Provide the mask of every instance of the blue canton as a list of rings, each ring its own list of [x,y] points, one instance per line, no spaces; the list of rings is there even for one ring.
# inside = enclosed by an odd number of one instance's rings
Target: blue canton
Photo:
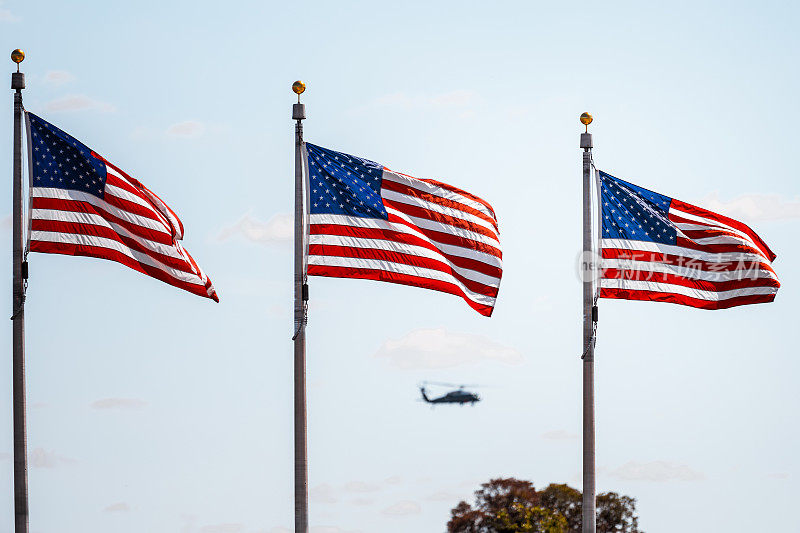
[[[668,211],[672,199],[616,178],[599,170],[601,192],[602,214],[602,238],[646,241],[667,244],[676,244],[677,228],[668,218]]]
[[[103,199],[106,179],[106,168],[104,163],[92,155],[90,149],[66,133],[32,113],[28,113],[31,130],[31,146],[34,187],[47,187],[81,191]]]
[[[383,166],[375,162],[306,143],[309,164],[310,214],[333,214],[369,218],[388,219],[388,214],[383,204],[380,193],[381,189]]]

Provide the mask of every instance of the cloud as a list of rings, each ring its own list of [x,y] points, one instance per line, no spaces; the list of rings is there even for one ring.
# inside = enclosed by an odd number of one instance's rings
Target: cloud
[[[199,528],[199,533],[241,533],[245,530],[245,526],[240,523],[221,523],[219,524],[210,525],[204,526]]]
[[[167,136],[181,138],[192,138],[200,136],[204,133],[206,128],[204,124],[198,121],[190,120],[180,122],[173,124],[167,128],[165,132]]]
[[[104,512],[126,512],[130,510],[130,508],[127,503],[123,502],[118,502],[108,506],[103,509]]]
[[[784,472],[779,472],[775,473],[771,473],[766,476],[769,478],[774,479],[778,479],[782,480],[789,479],[789,474]]]
[[[220,230],[217,236],[217,241],[226,241],[234,237],[242,237],[247,240],[261,244],[270,245],[282,245],[291,242],[294,230],[293,215],[289,214],[276,214],[266,222],[251,216],[249,211],[233,224]]]
[[[354,530],[345,530],[339,527],[333,526],[312,526],[309,530],[310,533],[361,533],[360,531]],[[267,532],[269,533],[292,533],[291,529],[284,527],[274,527]]]
[[[45,468],[52,469],[62,465],[75,463],[75,460],[65,457],[59,455],[54,452],[45,450],[42,448],[36,448],[29,453],[29,466],[36,468]]]
[[[4,460],[9,459],[11,458],[11,454],[6,452],[0,452],[0,460]]]
[[[93,409],[106,410],[116,409],[117,410],[138,410],[147,406],[147,402],[139,399],[127,398],[107,398],[94,401],[90,405]]]
[[[705,476],[701,473],[693,470],[688,466],[683,464],[678,464],[665,461],[655,461],[646,463],[642,463],[631,461],[614,470],[610,471],[609,475],[617,479],[629,481],[643,481],[662,482],[675,480],[680,481],[695,481],[704,479]]]
[[[85,111],[90,110],[104,112],[112,112],[117,109],[111,104],[95,100],[85,95],[68,95],[48,102],[45,106],[46,110],[52,112],[64,112]]]
[[[445,368],[468,364],[473,364],[483,361],[495,361],[511,365],[521,364],[523,358],[517,350],[502,345],[481,336],[449,331],[444,328],[413,330],[401,338],[386,340],[374,356],[378,358],[386,358],[391,365],[403,369],[430,369]]]
[[[375,500],[368,498],[357,498],[349,502],[354,505],[359,506],[368,506],[373,504]]]
[[[420,514],[421,510],[420,506],[415,502],[405,500],[407,501],[401,501],[386,508],[381,511],[383,515],[400,516],[405,516],[417,514]]]
[[[762,194],[743,195],[726,202],[719,199],[719,194],[715,192],[703,199],[700,205],[706,208],[726,215],[744,222],[800,218],[800,198],[791,199],[775,194],[766,195]]]
[[[392,485],[397,485],[402,483],[403,482],[403,478],[399,476],[392,476],[387,478],[383,481],[387,484]]]
[[[351,481],[344,484],[345,491],[362,493],[369,492],[374,492],[380,490],[381,487],[377,485],[361,481]]]
[[[0,219],[0,228],[4,229],[4,230],[13,228],[12,227],[12,215],[8,215]]]
[[[465,498],[463,494],[456,494],[452,492],[444,491],[439,491],[430,495],[425,498],[426,500],[435,501],[458,501]]]
[[[75,76],[71,73],[67,71],[59,70],[53,70],[46,73],[44,77],[44,82],[50,85],[56,86],[60,86],[75,80]]]
[[[10,10],[6,9],[0,8],[0,22],[18,22],[21,18],[13,14]],[[0,5],[2,5],[2,1],[0,1]]]
[[[554,430],[543,433],[541,436],[543,439],[554,440],[572,440],[577,439],[578,435],[564,430]]]
[[[457,90],[433,95],[411,94],[400,92],[390,94],[382,96],[372,101],[371,106],[376,107],[397,107],[405,109],[453,108],[463,108],[468,107],[477,102],[478,97],[475,92],[467,90]]]
[[[339,500],[336,495],[336,490],[331,486],[327,484],[322,484],[317,486],[309,488],[309,497],[315,501],[321,503],[335,503]]]

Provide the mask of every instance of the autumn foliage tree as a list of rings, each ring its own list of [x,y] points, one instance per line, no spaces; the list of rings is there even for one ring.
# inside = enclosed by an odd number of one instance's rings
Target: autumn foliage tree
[[[447,525],[448,533],[516,533],[520,532],[543,533],[580,533],[582,524],[582,492],[563,484],[552,484],[540,491],[536,490],[531,482],[510,478],[497,478],[483,484],[475,493],[474,506],[462,500],[451,512],[451,518]],[[635,513],[635,499],[612,492],[607,492],[597,496],[597,533],[642,533],[638,528],[638,519]]]

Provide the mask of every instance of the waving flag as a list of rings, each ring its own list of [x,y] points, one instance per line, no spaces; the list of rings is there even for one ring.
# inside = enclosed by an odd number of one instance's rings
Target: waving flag
[[[771,263],[776,256],[755,232],[745,224],[725,216],[642,188],[599,171],[602,215],[600,297],[669,302],[706,309],[722,309],[741,305],[773,301],[780,285]]]
[[[94,257],[115,261],[181,289],[218,301],[215,290],[210,280],[180,244],[184,232],[183,225],[175,214],[161,199],[140,183],[66,133],[31,113],[27,113],[30,129],[30,146],[32,167],[30,251]]]
[[[309,169],[310,225],[308,275],[369,279],[416,286],[458,295],[482,315],[490,316],[494,307],[502,273],[502,255],[496,217],[489,203],[469,193],[437,181],[419,179],[392,171],[375,162],[306,143]]]

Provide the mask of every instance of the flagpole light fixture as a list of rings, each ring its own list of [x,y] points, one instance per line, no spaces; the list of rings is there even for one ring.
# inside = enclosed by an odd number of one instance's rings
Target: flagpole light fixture
[[[298,98],[298,104],[300,101],[300,95],[304,92],[306,88],[306,84],[303,81],[300,80],[296,81],[292,84],[292,88],[293,92],[297,94]]]
[[[588,133],[588,125],[592,123],[593,119],[592,115],[587,112],[585,112],[580,115],[580,121],[582,124],[586,126],[586,133]]]
[[[11,52],[11,58],[13,62],[17,64],[17,72],[19,72],[19,63],[21,63],[25,58],[25,54],[23,50],[19,49],[16,49]]]

